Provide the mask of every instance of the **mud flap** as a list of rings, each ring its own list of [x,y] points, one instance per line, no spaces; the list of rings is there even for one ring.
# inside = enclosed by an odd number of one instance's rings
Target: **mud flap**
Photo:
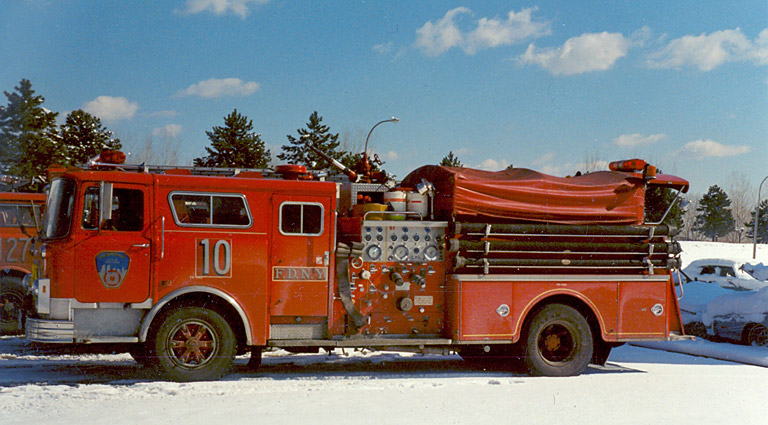
[[[340,297],[344,308],[352,323],[356,329],[362,328],[367,322],[365,317],[356,309],[351,294],[350,283],[348,278],[349,272],[349,257],[351,250],[349,246],[340,242],[337,246],[336,257],[336,278]]]

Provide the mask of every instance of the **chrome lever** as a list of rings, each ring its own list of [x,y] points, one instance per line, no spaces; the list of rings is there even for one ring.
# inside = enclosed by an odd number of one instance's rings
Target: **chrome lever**
[[[151,245],[148,243],[144,243],[142,244],[133,244],[132,247],[139,248],[147,248]]]

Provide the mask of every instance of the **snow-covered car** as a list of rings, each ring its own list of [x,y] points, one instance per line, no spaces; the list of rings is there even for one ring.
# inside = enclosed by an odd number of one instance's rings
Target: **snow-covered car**
[[[761,271],[764,269],[744,261],[727,259],[707,258],[693,261],[687,266],[683,270],[684,275],[689,279],[695,281],[711,283],[716,283],[723,288],[739,290],[753,290],[762,288],[768,285],[768,281],[756,279],[750,272],[754,273],[758,270]]]
[[[739,292],[733,292],[716,297],[708,302],[705,312],[701,315],[702,323],[705,327],[708,335],[742,343],[748,345],[755,345],[764,346],[768,345],[768,286],[758,290]]]
[[[703,317],[711,300],[721,296],[737,292],[743,292],[733,287],[727,288],[721,287],[717,282],[707,282],[688,280],[683,274],[682,296],[679,300],[679,305],[684,329],[686,334],[704,338],[708,337],[707,336],[706,328],[703,323]]]

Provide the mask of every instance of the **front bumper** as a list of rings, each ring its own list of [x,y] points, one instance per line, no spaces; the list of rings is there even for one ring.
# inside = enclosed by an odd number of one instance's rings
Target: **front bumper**
[[[45,320],[28,318],[26,321],[26,339],[33,342],[54,343],[71,343],[75,342],[74,321],[56,320]]]

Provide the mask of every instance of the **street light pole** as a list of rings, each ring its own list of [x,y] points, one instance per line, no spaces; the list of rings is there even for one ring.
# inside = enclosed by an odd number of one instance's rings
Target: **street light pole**
[[[759,186],[757,202],[755,213],[753,229],[753,259],[756,259],[756,251],[758,232],[759,224],[758,226],[760,215],[760,210],[761,190],[763,183],[768,179],[767,175],[761,182]]]
[[[372,133],[377,126],[383,123],[391,122],[395,123],[399,122],[399,119],[393,116],[391,119],[383,120],[375,124],[370,130],[366,138],[362,160],[363,169],[364,173],[363,174],[367,176],[370,170],[370,164],[368,160],[367,149],[369,139]]]

